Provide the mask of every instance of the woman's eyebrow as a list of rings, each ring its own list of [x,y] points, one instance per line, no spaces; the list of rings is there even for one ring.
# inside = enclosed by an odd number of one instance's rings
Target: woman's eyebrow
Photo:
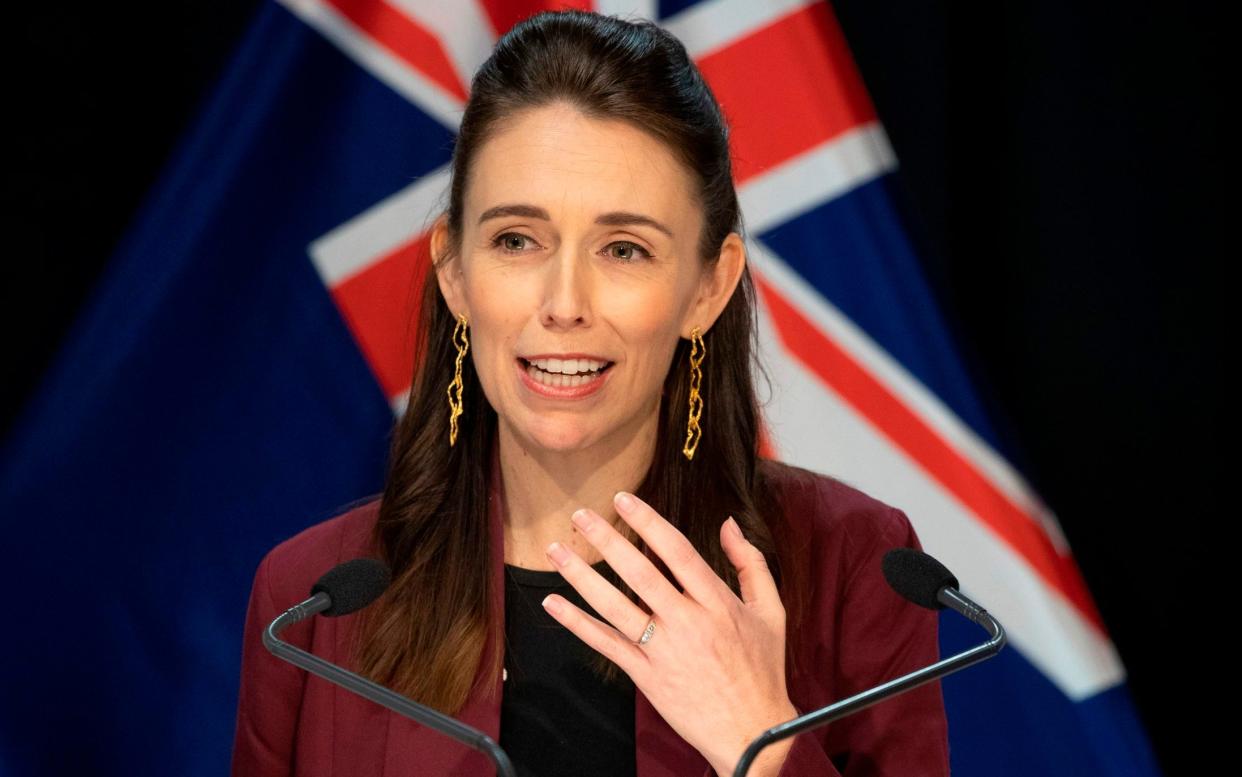
[[[657,229],[673,239],[673,233],[665,226],[656,220],[644,215],[626,212],[615,211],[602,214],[596,218],[595,223],[600,225],[611,226],[645,225]],[[519,216],[550,221],[550,216],[546,210],[537,206],[525,204],[512,204],[493,207],[483,212],[477,222],[481,224],[487,220],[507,216]]]

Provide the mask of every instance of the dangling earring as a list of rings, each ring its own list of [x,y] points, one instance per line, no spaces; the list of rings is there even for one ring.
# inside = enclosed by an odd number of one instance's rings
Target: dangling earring
[[[450,409],[450,447],[454,446],[458,431],[458,418],[462,413],[462,403],[463,385],[461,372],[463,360],[469,348],[469,342],[467,332],[467,317],[463,314],[459,314],[457,323],[452,336],[452,341],[458,350],[455,365],[455,376],[448,389],[448,393]]]
[[[705,345],[700,333],[700,328],[696,326],[691,333],[690,374],[689,413],[686,442],[682,452],[688,460],[692,460],[701,434],[699,422],[703,406],[703,401],[700,395],[700,391],[702,376],[700,366],[705,354]]]

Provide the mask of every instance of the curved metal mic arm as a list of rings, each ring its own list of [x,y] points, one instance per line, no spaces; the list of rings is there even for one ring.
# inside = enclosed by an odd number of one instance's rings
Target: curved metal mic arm
[[[263,643],[274,655],[322,678],[354,692],[397,713],[440,732],[489,757],[496,767],[497,774],[507,777],[516,777],[514,769],[508,757],[495,741],[486,734],[428,707],[416,703],[388,689],[279,639],[278,634],[290,625],[322,612],[332,605],[327,593],[319,592],[309,599],[288,609],[274,620],[262,634]]]
[[[936,592],[938,601],[983,627],[991,637],[987,642],[933,664],[847,698],[764,731],[745,750],[734,770],[734,777],[743,777],[761,750],[778,741],[827,724],[888,698],[967,667],[991,657],[1000,651],[1007,641],[1001,624],[985,610],[953,588],[945,587]]]

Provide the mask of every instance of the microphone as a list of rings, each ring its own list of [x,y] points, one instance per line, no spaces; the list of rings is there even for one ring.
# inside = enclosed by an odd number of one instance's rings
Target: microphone
[[[320,677],[456,740],[489,757],[495,765],[497,774],[515,777],[514,769],[506,753],[485,733],[431,708],[415,702],[355,673],[351,672],[280,639],[278,634],[289,626],[318,614],[329,616],[346,615],[366,607],[381,595],[390,584],[390,573],[386,565],[376,559],[358,558],[340,564],[328,571],[311,588],[311,597],[285,611],[272,622],[263,633],[263,644],[276,656]]]
[[[882,570],[888,584],[899,594],[914,604],[933,610],[950,608],[983,627],[991,637],[980,645],[844,699],[764,731],[745,750],[734,770],[735,777],[743,777],[761,750],[771,744],[832,722],[886,699],[989,658],[999,652],[1006,642],[1004,629],[994,617],[959,591],[957,579],[939,561],[927,554],[912,548],[900,547],[889,550],[882,559]]]

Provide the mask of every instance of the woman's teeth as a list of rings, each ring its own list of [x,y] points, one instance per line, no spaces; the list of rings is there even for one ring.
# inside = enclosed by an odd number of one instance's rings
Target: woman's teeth
[[[565,359],[547,358],[528,361],[546,372],[567,374],[584,373],[590,371],[598,371],[608,363],[586,359]]]
[[[575,387],[597,379],[610,363],[583,359],[560,360],[556,359],[539,359],[527,364],[526,371],[532,378],[541,384],[556,387]]]

